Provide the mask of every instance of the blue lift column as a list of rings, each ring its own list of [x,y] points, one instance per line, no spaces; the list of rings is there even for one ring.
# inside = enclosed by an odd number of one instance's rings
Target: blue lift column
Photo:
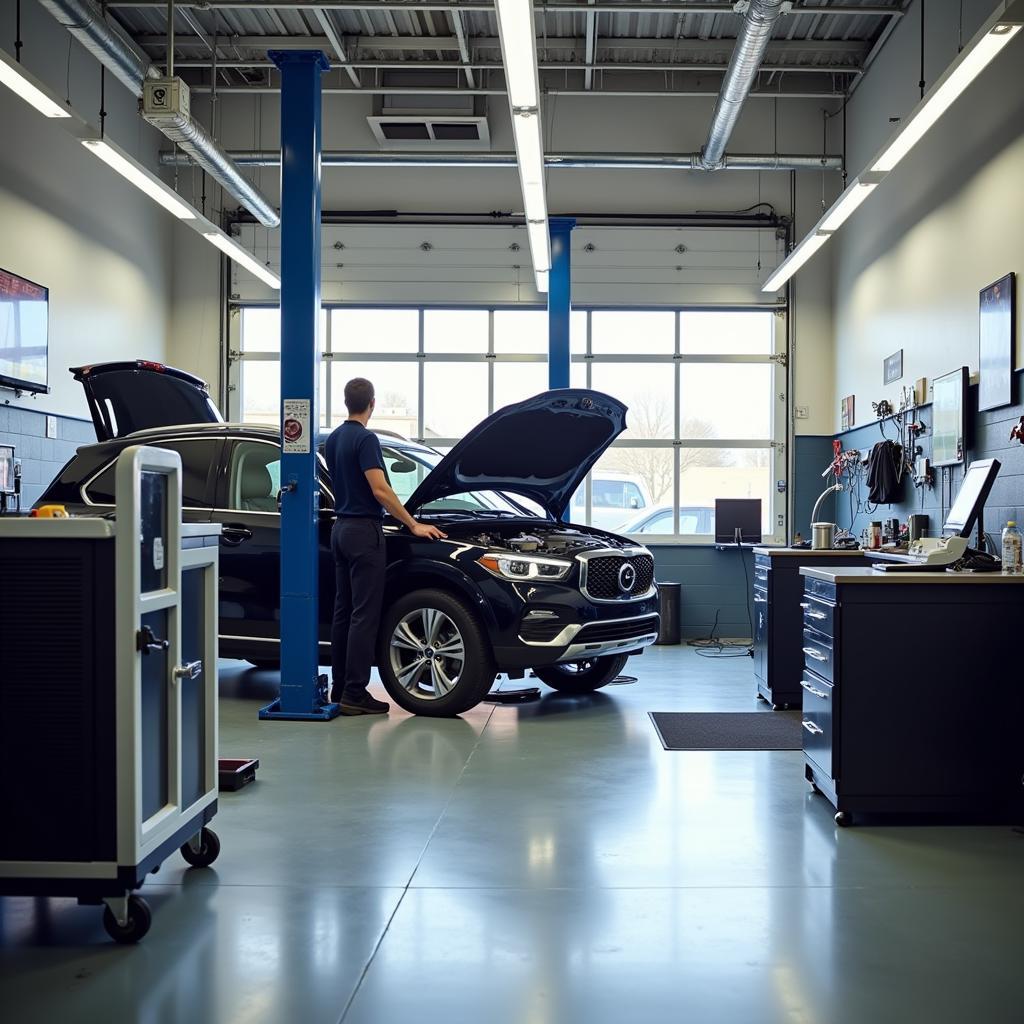
[[[281,72],[281,266],[281,420],[282,426],[280,560],[281,689],[279,699],[261,710],[260,719],[329,720],[340,712],[339,706],[326,701],[326,677],[319,674],[318,560],[320,495],[317,468],[321,206],[321,74],[330,67],[325,55],[318,50],[271,51],[269,55]]]
[[[548,306],[549,328],[549,389],[566,388],[570,387],[570,323],[571,301],[571,233],[576,224],[575,218],[561,217],[551,217],[549,223],[552,265],[549,275]]]

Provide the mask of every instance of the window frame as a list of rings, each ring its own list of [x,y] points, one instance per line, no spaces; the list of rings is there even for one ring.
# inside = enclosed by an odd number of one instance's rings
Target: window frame
[[[572,314],[585,316],[585,346],[571,348],[570,361],[574,374],[584,368],[583,380],[574,385],[591,388],[594,364],[630,363],[672,366],[674,382],[674,433],[672,438],[616,440],[610,448],[666,449],[677,453],[686,449],[753,449],[770,451],[768,529],[763,533],[762,544],[785,544],[789,514],[789,477],[787,452],[789,440],[788,309],[781,305],[672,306],[644,305],[630,306],[589,304],[572,308]],[[424,304],[324,303],[326,325],[321,357],[326,366],[325,386],[320,408],[320,430],[331,430],[333,364],[354,361],[385,364],[403,362],[418,364],[417,434],[408,439],[437,448],[452,448],[461,437],[423,437],[426,422],[424,363],[485,363],[488,368],[488,410],[494,410],[495,366],[501,363],[548,363],[547,353],[516,353],[495,351],[495,312],[545,310],[540,304]],[[768,438],[682,438],[682,374],[687,364],[770,364],[772,387]],[[692,312],[755,312],[773,316],[772,347],[768,354],[683,353],[681,339],[683,314]],[[415,352],[334,351],[333,340],[333,309],[400,309],[417,311],[418,336]],[[604,312],[665,312],[674,315],[674,352],[670,354],[596,353],[592,352],[593,314]],[[426,352],[424,342],[424,315],[431,310],[486,310],[488,333],[486,352]],[[241,365],[245,360],[280,361],[279,352],[244,352],[242,348],[242,311],[248,307],[262,308],[268,303],[232,303],[229,316],[228,397],[231,419],[240,420],[245,398],[241,390]],[[682,499],[678,455],[673,461],[673,532],[668,534],[638,534],[632,535],[654,545],[715,546],[714,534],[680,534],[679,509]],[[591,525],[591,473],[584,482],[585,525]]]

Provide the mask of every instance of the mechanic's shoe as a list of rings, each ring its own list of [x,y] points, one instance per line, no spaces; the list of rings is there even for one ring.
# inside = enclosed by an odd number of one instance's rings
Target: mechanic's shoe
[[[344,716],[372,715],[377,714],[387,714],[390,710],[390,705],[386,702],[377,700],[365,692],[355,697],[350,697],[343,695],[340,704],[340,714]]]

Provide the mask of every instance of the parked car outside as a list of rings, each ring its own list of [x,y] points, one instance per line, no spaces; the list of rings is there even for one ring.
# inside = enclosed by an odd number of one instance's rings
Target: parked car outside
[[[591,475],[591,506],[590,525],[607,530],[618,531],[624,522],[633,517],[636,512],[650,508],[652,504],[650,492],[642,478],[636,475],[607,471],[602,471]],[[581,486],[573,496],[571,518],[573,522],[584,523],[586,518],[585,499],[585,487]]]
[[[388,559],[385,605],[378,640],[377,667],[387,692],[398,705],[418,714],[445,716],[467,711],[486,695],[499,671],[518,677],[531,668],[544,683],[568,693],[586,693],[605,685],[621,672],[629,655],[639,653],[657,638],[658,617],[653,558],[647,548],[609,532],[561,521],[571,497],[599,457],[625,427],[626,407],[612,397],[589,390],[569,389],[545,393],[493,413],[443,457],[425,446],[381,432],[386,472],[414,515],[445,530],[447,541],[421,541],[391,519],[384,520]],[[142,443],[177,451],[182,459],[184,521],[222,524],[219,598],[221,655],[272,668],[279,660],[279,536],[280,436],[276,428],[223,422],[201,379],[155,363],[131,362],[78,368],[73,371],[85,389],[99,441],[80,448],[36,504],[60,503],[74,515],[109,514],[114,507],[114,462],[123,448]],[[327,665],[335,580],[329,540],[334,517],[334,494],[323,456],[318,459],[321,496],[319,597],[320,661]]]
[[[674,530],[672,506],[658,506],[630,518],[620,525],[619,531],[623,534],[629,535],[644,534],[672,534]],[[715,511],[713,507],[699,506],[681,506],[678,511],[679,515],[679,535],[715,535]]]

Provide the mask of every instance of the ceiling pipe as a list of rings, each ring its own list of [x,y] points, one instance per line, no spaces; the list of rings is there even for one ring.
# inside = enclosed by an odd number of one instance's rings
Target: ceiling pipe
[[[467,153],[393,152],[325,151],[322,155],[322,167],[499,168],[516,168],[516,159],[514,153],[476,152]],[[704,170],[701,153],[679,154],[635,154],[547,153],[544,166],[554,169]],[[784,154],[750,155],[736,154],[724,156],[718,167],[727,170],[777,170],[781,171],[822,170],[842,170],[842,157],[837,155],[790,155]],[[235,164],[244,167],[271,167],[280,165],[280,152],[272,150],[259,151],[231,151],[226,154]],[[160,156],[161,166],[188,166],[188,159],[181,153],[163,152]]]
[[[144,79],[160,77],[160,71],[107,22],[92,0],[40,0],[40,4],[129,89],[138,97],[142,96]],[[201,125],[188,114],[180,114],[153,124],[169,139],[179,145],[184,153],[213,177],[264,225],[275,228],[280,222],[280,216],[269,200],[243,176],[239,168]]]
[[[749,0],[720,92],[709,130],[708,138],[702,151],[702,166],[708,170],[718,169],[722,164],[727,146],[745,101],[754,83],[777,20],[782,12],[792,8],[790,0]]]

